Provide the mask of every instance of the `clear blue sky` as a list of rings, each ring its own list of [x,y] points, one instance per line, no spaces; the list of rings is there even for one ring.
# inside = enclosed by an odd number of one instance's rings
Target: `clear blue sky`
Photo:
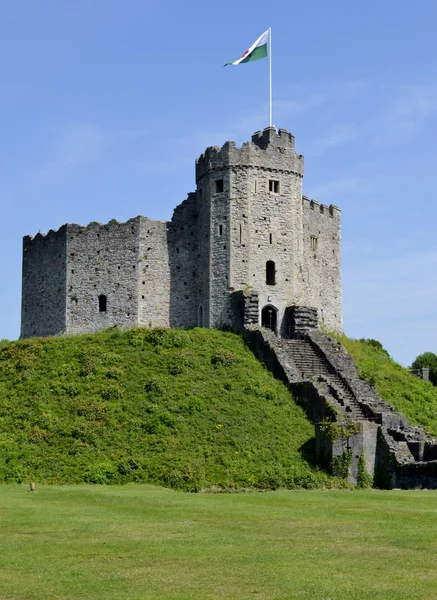
[[[349,336],[377,338],[402,364],[409,364],[420,351],[437,351],[437,244],[435,211],[437,174],[437,50],[436,38],[437,2],[430,0],[416,2],[331,0],[230,2],[166,2],[135,0],[47,0],[2,2],[0,17],[1,120],[0,161],[0,192],[2,215],[0,246],[0,338],[17,339],[20,330],[21,236],[57,228],[65,222],[124,220],[140,214],[165,221],[194,185],[194,159],[209,145],[222,145],[226,140],[247,141],[253,132],[268,125],[268,60],[223,69],[224,62],[235,59],[270,25],[273,33],[274,124],[295,134],[297,150],[305,155],[304,193],[324,203],[334,203],[342,209],[344,328]]]

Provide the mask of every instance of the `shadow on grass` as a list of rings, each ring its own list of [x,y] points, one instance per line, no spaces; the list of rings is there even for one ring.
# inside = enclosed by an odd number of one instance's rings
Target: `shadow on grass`
[[[300,446],[298,450],[301,455],[311,466],[320,468],[320,464],[317,460],[316,454],[315,437],[312,437]]]

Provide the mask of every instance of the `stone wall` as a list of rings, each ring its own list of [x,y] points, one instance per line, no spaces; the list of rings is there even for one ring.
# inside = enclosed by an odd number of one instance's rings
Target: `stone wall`
[[[171,327],[193,327],[198,325],[202,310],[200,308],[200,287],[199,283],[201,264],[199,254],[199,247],[198,214],[196,193],[191,193],[184,202],[175,209],[172,220],[168,225],[168,254],[170,286],[169,291],[169,323]],[[164,278],[165,270],[162,274],[162,285],[166,286],[167,282]]]
[[[210,327],[220,327],[224,325],[231,325],[229,285],[230,265],[230,251],[231,235],[230,208],[231,178],[229,168],[223,168],[213,172],[204,182],[205,198],[210,206],[210,228],[209,233],[210,255],[209,275]],[[217,191],[218,182],[222,182],[223,191]]]
[[[82,333],[98,331],[116,325],[123,327],[131,327],[138,324],[138,274],[140,262],[139,245],[140,217],[138,217],[123,223],[113,220],[104,225],[94,222],[85,227],[77,225],[67,225],[67,332],[72,333]],[[99,310],[99,296],[106,297],[106,311]]]
[[[22,302],[21,337],[46,336],[59,334],[64,332],[66,328],[66,275],[67,227],[63,226],[57,231],[50,230],[46,235],[39,233],[34,237],[26,236],[23,240]]]
[[[306,335],[311,330],[317,328],[318,324],[317,310],[313,308],[298,306],[290,306],[287,311],[287,322],[291,338],[294,336]]]
[[[341,275],[341,253],[340,212],[337,207],[323,205],[304,197],[302,202],[303,206],[303,243],[304,255],[302,304],[317,308],[320,322],[324,324],[329,331],[342,331],[342,298]]]
[[[211,326],[210,282],[211,262],[211,205],[209,195],[209,179],[196,179],[197,183],[196,201],[197,199],[197,240],[194,260],[196,273],[196,285],[198,304],[198,318],[197,322],[200,326],[207,327]]]
[[[148,327],[168,327],[170,322],[170,268],[169,263],[168,224],[164,222],[151,220],[143,217],[139,217],[139,248],[138,271],[138,286],[137,290],[138,304],[138,325]]]

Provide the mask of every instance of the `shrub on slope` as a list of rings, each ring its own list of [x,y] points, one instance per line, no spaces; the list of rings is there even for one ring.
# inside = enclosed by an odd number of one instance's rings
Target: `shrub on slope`
[[[54,483],[90,482],[99,483],[150,482],[187,490],[196,490],[211,486],[268,488],[324,485],[330,481],[327,475],[310,466],[299,451],[302,446],[311,447],[313,427],[284,386],[270,375],[235,334],[201,329],[191,331],[134,329],[126,332],[113,329],[98,334],[0,343],[0,481],[7,482],[33,479]]]
[[[382,398],[394,407],[398,411],[402,412],[413,425],[419,425],[431,434],[437,436],[437,389],[429,382],[424,381],[410,374],[408,370],[394,361],[383,348],[374,343],[374,340],[355,340],[335,335],[337,339],[342,342],[346,349],[353,357],[357,366],[360,376],[366,379],[375,386]]]

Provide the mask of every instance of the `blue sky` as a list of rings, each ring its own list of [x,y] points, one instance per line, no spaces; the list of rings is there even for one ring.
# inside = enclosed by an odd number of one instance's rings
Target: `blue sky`
[[[437,243],[435,217],[437,170],[437,48],[435,41],[437,3],[433,0],[419,2],[322,0],[237,3],[223,0],[219,3],[92,0],[44,0],[40,2],[16,0],[2,3],[0,14],[1,126],[0,157],[0,194],[2,213],[2,235],[0,239],[0,338],[16,339],[19,335],[21,280],[21,237],[73,222],[125,220],[138,214],[165,220],[194,187],[194,159],[209,145],[222,145],[226,140],[247,141],[253,132],[268,125],[268,60],[223,69],[224,62],[235,59],[270,25],[273,33],[274,124],[295,134],[297,150],[305,155],[304,194],[326,204],[333,203],[342,208],[344,327],[348,336],[378,338],[394,357],[407,366],[421,351],[437,351]]]

